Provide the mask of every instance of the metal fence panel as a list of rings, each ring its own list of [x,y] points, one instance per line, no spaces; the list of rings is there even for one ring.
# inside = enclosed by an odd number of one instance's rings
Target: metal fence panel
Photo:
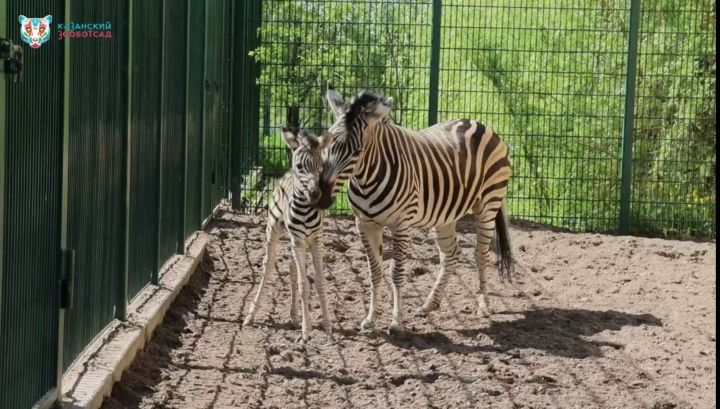
[[[159,250],[160,264],[175,254],[183,251],[184,235],[185,156],[186,96],[187,30],[187,0],[164,0],[163,62],[160,143],[160,245]]]
[[[285,125],[308,128],[319,131],[332,123],[332,116],[323,99],[326,86],[331,85],[349,98],[362,88],[371,88],[393,96],[395,105],[391,115],[396,122],[412,128],[423,128],[427,123],[431,6],[431,1],[401,2],[288,1],[267,0],[245,17],[250,21],[260,19],[260,45],[251,51],[260,64],[260,73],[247,69],[251,75],[244,83],[258,82],[260,87],[256,97],[251,94],[245,105],[246,109],[255,109],[247,114],[248,127],[254,126],[259,130],[245,133],[247,137],[237,143],[233,153],[241,152],[240,164],[234,164],[233,205],[243,211],[254,212],[266,207],[269,194],[274,187],[274,180],[288,170],[289,156],[278,130]],[[343,193],[336,201],[330,213],[349,213],[349,206]],[[252,29],[244,34],[251,38],[257,35]]]
[[[528,1],[479,2],[471,0],[445,0],[365,2],[263,0],[258,46],[247,50],[260,65],[261,73],[241,82],[249,84],[257,78],[260,93],[235,109],[243,114],[234,135],[232,184],[234,208],[251,213],[265,208],[274,182],[288,167],[288,156],[277,130],[286,124],[319,130],[333,122],[321,96],[329,83],[348,97],[362,88],[376,89],[394,98],[393,120],[412,129],[422,129],[435,119],[474,118],[493,128],[510,144],[513,175],[508,194],[511,216],[580,231],[618,232],[628,227],[633,233],[676,237],[711,236],[715,234],[715,110],[715,48],[714,3],[708,0],[680,3],[669,0],[642,0],[637,76],[627,77],[629,48],[630,6],[636,0]],[[637,119],[635,148],[626,150],[625,175],[632,175],[631,226],[621,226],[621,198],[630,203],[621,187],[624,137],[631,143],[632,132],[624,132],[626,84],[637,85],[636,112],[625,123]],[[350,213],[342,195],[332,211]],[[251,72],[251,63],[245,60],[235,74]],[[251,30],[242,34],[253,39]]]
[[[157,273],[159,266],[158,244],[159,170],[158,160],[159,156],[162,56],[158,49],[162,41],[162,0],[145,1],[132,0],[132,32],[130,124],[129,141],[130,159],[129,186],[128,299],[133,298]]]
[[[258,156],[259,138],[258,120],[260,111],[256,105],[260,102],[259,95],[259,87],[255,80],[260,72],[258,65],[251,53],[258,45],[257,29],[260,23],[259,19],[262,2],[246,2],[236,5],[235,11],[234,40],[234,63],[232,87],[232,122],[230,174],[229,178],[232,195],[233,207],[240,210],[250,204],[244,196],[242,192],[259,182],[249,170],[253,167],[253,163]],[[263,128],[263,133],[269,133],[270,111],[266,108],[269,103],[266,97],[262,103],[265,107],[263,123],[267,124],[267,128]]]
[[[65,158],[69,166],[67,238],[68,246],[75,250],[75,271],[73,284],[74,306],[65,313],[64,368],[68,367],[89,342],[115,317],[117,309],[124,308],[125,300],[116,293],[124,273],[125,227],[125,201],[127,101],[126,30],[128,1],[98,2],[91,0],[72,0],[71,5],[72,20],[79,23],[112,22],[112,38],[70,38],[70,78],[69,157]]]
[[[204,58],[205,6],[204,2],[189,1],[187,46],[188,50],[187,68],[188,72],[187,85],[187,110],[186,175],[186,202],[185,235],[189,235],[200,228],[203,218],[201,198],[202,192],[202,165],[203,147],[202,142],[203,122]]]
[[[716,230],[716,158],[714,154],[716,142],[716,115],[715,94],[716,72],[716,2],[707,0],[681,2],[665,0],[646,0],[641,3],[640,36],[638,62],[636,113],[634,143],[630,233],[634,234],[688,237],[698,236],[713,237]]]
[[[579,230],[611,231],[617,228],[619,211],[619,138],[622,124],[628,5],[627,1],[593,2],[537,2],[530,5],[520,1],[505,2],[501,5],[471,5],[469,1],[443,1],[441,120],[459,116],[477,118],[492,127],[510,144],[514,176],[509,188],[510,214],[516,217]]]
[[[79,31],[92,30],[96,24],[111,24],[109,36],[80,35],[61,41],[55,36],[38,50],[26,51],[24,83],[0,82],[0,170],[0,222],[0,407],[28,407],[43,397],[54,399],[60,375],[113,318],[124,318],[126,302],[157,274],[159,264],[180,249],[185,237],[195,231],[226,194],[230,97],[232,12],[234,4],[229,0],[206,3],[171,0],[100,2],[74,0],[67,5],[71,18],[66,23],[63,2],[12,2],[0,8],[0,32],[4,34],[5,26],[17,28],[17,15],[33,12],[35,16],[53,15],[56,24],[76,23]],[[75,266],[68,272],[70,297],[61,296],[59,287],[63,266]],[[63,263],[60,246],[74,250],[73,263]],[[66,310],[60,311],[61,298],[72,301]],[[129,34],[130,10],[132,14],[132,48]],[[8,35],[17,42],[17,29]]]
[[[0,189],[4,190],[0,229],[2,250],[0,260],[0,355],[0,408],[29,408],[56,386],[56,370],[58,346],[58,298],[60,231],[60,196],[62,144],[62,128],[63,56],[62,43],[56,41],[56,24],[64,19],[63,2],[43,0],[23,1],[12,0],[0,6],[0,27],[7,27],[7,31],[0,29],[0,37],[8,37],[25,49],[23,81],[16,83],[0,73],[0,107],[4,112],[0,134],[0,164],[3,168]],[[52,40],[35,50],[20,42],[18,16],[22,14],[31,17],[52,16],[51,30]]]
[[[216,204],[217,192],[219,181],[225,174],[219,171],[219,157],[222,127],[222,113],[221,106],[223,98],[222,94],[223,68],[222,53],[224,0],[208,0],[206,4],[205,43],[205,94],[203,106],[204,111],[203,130],[203,212],[206,216],[212,212]]]

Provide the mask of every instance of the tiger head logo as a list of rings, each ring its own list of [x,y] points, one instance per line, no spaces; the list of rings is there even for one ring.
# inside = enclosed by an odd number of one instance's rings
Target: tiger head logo
[[[50,39],[50,25],[52,21],[52,16],[48,15],[42,18],[29,18],[21,14],[19,17],[21,39],[35,49],[39,47]]]

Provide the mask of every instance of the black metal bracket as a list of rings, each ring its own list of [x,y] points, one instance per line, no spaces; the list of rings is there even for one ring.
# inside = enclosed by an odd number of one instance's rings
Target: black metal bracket
[[[21,46],[13,44],[12,40],[4,38],[0,38],[0,68],[4,74],[13,75],[15,83],[22,82],[23,62],[23,50]]]
[[[60,289],[60,308],[65,309],[71,309],[73,305],[73,286],[75,265],[75,253],[74,249],[61,249],[61,266]]]

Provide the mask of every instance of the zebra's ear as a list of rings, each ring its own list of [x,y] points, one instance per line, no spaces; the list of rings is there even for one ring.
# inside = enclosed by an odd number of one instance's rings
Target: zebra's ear
[[[296,133],[294,132],[289,128],[283,128],[282,133],[282,135],[287,145],[292,151],[296,150],[299,146],[299,143],[298,138]]]
[[[326,93],[326,98],[331,109],[336,119],[341,115],[345,113],[346,107],[343,97],[339,93],[332,89],[328,89]]]
[[[318,145],[317,149],[319,150],[323,150],[327,148],[331,145],[334,140],[334,134],[330,132],[326,131],[318,138]]]
[[[386,118],[391,110],[392,98],[388,97],[386,98],[381,98],[377,103],[375,107],[372,111],[368,113],[368,117],[367,119],[368,125],[371,125]]]

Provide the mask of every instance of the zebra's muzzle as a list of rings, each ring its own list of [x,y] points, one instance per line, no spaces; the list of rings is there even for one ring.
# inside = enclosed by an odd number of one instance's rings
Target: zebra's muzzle
[[[315,204],[315,208],[322,209],[326,209],[330,208],[333,204],[335,199],[333,193],[334,183],[326,184],[321,181],[321,193],[319,199]]]

